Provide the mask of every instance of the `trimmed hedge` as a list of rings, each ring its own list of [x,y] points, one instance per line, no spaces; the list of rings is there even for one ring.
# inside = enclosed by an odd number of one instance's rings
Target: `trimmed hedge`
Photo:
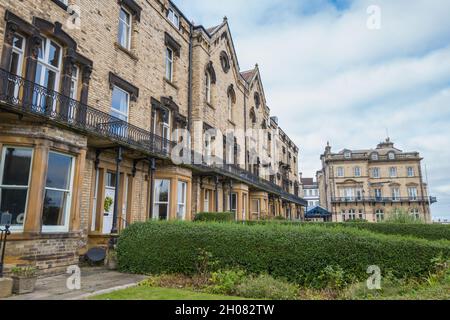
[[[194,221],[211,222],[228,222],[235,221],[235,214],[232,212],[222,212],[218,213],[212,212],[202,212],[204,213],[199,213],[194,216]]]
[[[450,240],[450,225],[428,224],[407,224],[385,223],[354,222],[338,223],[306,223],[302,222],[262,221],[259,222],[255,221],[250,222],[243,222],[250,225],[279,223],[296,226],[308,226],[313,225],[331,228],[337,227],[351,228],[359,229],[389,235],[409,236],[422,239],[433,240]]]
[[[397,278],[425,276],[433,267],[431,261],[441,253],[450,258],[450,241],[432,241],[374,234],[370,232],[351,228],[327,228],[312,225],[303,227],[275,224],[246,226],[237,224],[169,222],[149,222],[134,224],[124,230],[119,239],[118,246],[119,269],[124,272],[149,274],[180,273],[189,275],[196,274],[199,250],[206,250],[218,261],[217,268],[241,268],[253,274],[267,273],[275,277],[281,277],[302,285],[317,285],[317,276],[328,266],[340,266],[351,280],[365,280],[368,276],[366,272],[369,265],[378,265],[384,274],[390,270]]]

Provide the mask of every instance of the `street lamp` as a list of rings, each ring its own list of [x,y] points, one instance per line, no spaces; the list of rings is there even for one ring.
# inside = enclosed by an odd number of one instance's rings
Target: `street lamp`
[[[8,212],[1,214],[0,227],[0,240],[2,251],[1,250],[0,263],[0,278],[4,277],[3,276],[3,273],[4,259],[6,247],[6,242],[7,236],[9,236],[11,232],[9,231],[12,218],[12,215]],[[2,229],[1,226],[5,226]]]

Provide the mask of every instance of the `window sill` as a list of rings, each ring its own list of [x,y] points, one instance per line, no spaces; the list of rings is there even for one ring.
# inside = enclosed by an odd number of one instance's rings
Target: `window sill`
[[[52,2],[53,2],[58,6],[64,10],[67,11],[68,9],[68,5],[65,4],[58,0],[52,0]]]
[[[129,56],[132,59],[136,61],[139,61],[139,58],[133,53],[128,49],[124,47],[117,42],[114,43],[115,48],[123,52]]]
[[[168,84],[173,88],[178,91],[179,90],[178,86],[177,86],[170,80],[166,78],[168,77],[164,77],[164,81]]]

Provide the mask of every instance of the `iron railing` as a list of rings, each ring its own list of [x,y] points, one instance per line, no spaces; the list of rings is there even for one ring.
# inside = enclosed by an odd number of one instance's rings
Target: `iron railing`
[[[376,203],[386,203],[407,202],[426,202],[432,204],[437,202],[437,197],[333,197],[332,200],[333,203],[361,203],[365,202]]]
[[[169,158],[175,143],[129,123],[102,111],[77,101],[55,91],[0,69],[0,103],[6,106],[10,111],[26,115],[36,116],[58,124],[96,136],[102,139],[106,138],[115,143],[121,145],[134,147],[147,154],[163,158]],[[219,174],[226,174],[236,179],[253,185],[266,191],[274,193],[286,200],[305,206],[307,205],[306,201],[295,195],[291,194],[275,184],[234,165],[217,165],[209,166],[195,164],[193,156],[190,165],[197,168],[211,170]]]
[[[24,114],[28,114],[42,117],[55,122],[105,138],[105,137],[117,143],[127,145],[141,149],[148,153],[168,158],[174,143],[170,141],[120,119],[61,94],[55,91],[26,80],[21,77],[0,69],[0,102],[7,105],[13,110]]]

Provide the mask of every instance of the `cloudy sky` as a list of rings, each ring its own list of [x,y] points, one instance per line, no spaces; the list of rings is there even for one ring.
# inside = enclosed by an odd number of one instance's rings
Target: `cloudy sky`
[[[450,21],[450,1],[434,0],[267,0],[174,0],[180,8],[193,22],[209,27],[221,23],[224,16],[228,17],[240,63],[241,70],[251,69],[257,62],[260,67],[268,102],[273,114],[279,116],[280,124],[301,149],[301,170],[311,177],[320,167],[319,157],[329,140],[334,152],[346,147],[355,149],[375,147],[378,142],[385,139],[387,130],[398,148],[407,151],[420,151],[427,169],[431,192],[440,202],[432,207],[433,215],[450,217]],[[381,29],[375,30],[367,28],[369,16],[367,8],[376,4],[381,10]]]

